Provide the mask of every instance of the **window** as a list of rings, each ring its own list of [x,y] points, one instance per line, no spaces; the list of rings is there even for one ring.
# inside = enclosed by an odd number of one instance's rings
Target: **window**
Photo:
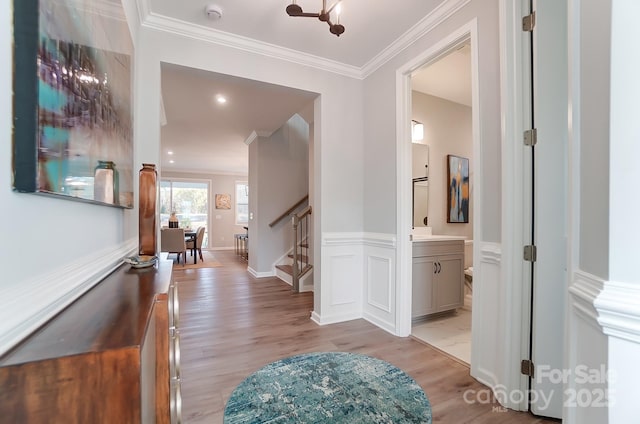
[[[247,225],[248,221],[249,210],[248,206],[249,200],[248,194],[249,190],[248,183],[246,182],[236,182],[235,208],[236,214],[236,225]]]
[[[205,236],[203,242],[203,248],[207,246],[209,213],[209,182],[205,181],[185,180],[161,180],[160,185],[160,226],[168,226],[168,220],[171,213],[176,212],[180,227],[196,229],[201,226],[205,227]]]

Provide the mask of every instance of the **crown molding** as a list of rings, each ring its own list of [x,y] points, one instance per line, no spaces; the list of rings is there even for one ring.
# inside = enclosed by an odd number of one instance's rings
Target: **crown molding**
[[[249,145],[259,137],[266,137],[266,138],[270,137],[273,133],[273,132],[266,131],[254,130],[247,138],[244,142],[247,145]]]
[[[158,30],[193,39],[213,43],[227,47],[282,60],[354,78],[360,78],[361,74],[360,68],[280,46],[267,43],[246,37],[232,34],[204,26],[190,23],[150,12],[143,17],[142,27]],[[140,0],[144,3],[147,0]]]
[[[418,39],[426,34],[470,2],[472,0],[446,0],[362,67],[350,65],[284,47],[221,31],[206,26],[198,25],[151,12],[150,0],[136,0],[140,16],[140,22],[143,27],[211,43],[283,60],[297,64],[322,70],[361,80],[366,78]],[[109,3],[104,0],[97,0],[104,3]]]
[[[417,23],[361,68],[361,79],[366,78],[421,37],[428,33],[463,7],[467,5],[471,0],[447,0],[442,3],[435,9]]]
[[[249,145],[258,138],[258,135],[256,131],[252,131],[252,132],[247,138],[244,142],[247,145]]]
[[[151,0],[135,0],[139,14],[138,16],[139,20],[139,24],[142,26],[144,23],[145,17],[149,15],[151,12],[151,10],[149,2]]]

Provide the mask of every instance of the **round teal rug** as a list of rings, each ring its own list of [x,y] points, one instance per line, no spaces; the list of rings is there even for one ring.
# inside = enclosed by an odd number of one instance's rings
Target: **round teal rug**
[[[383,423],[431,423],[431,407],[423,390],[411,377],[396,367],[384,361],[361,354],[334,352],[323,352],[293,356],[267,365],[248,377],[235,389],[227,403],[224,414],[224,424],[255,423],[339,423],[360,424]]]

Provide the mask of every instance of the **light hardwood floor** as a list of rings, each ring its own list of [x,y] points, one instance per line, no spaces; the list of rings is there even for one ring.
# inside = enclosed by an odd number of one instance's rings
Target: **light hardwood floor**
[[[526,413],[503,410],[497,403],[486,404],[465,402],[464,393],[469,390],[480,391],[488,389],[469,376],[469,368],[426,345],[411,338],[397,338],[364,320],[357,320],[320,327],[310,320],[310,313],[313,307],[313,293],[293,294],[288,285],[275,278],[255,278],[246,271],[246,261],[236,257],[233,251],[218,251],[214,253],[223,266],[216,268],[191,269],[181,270],[179,266],[174,266],[174,278],[179,286],[183,423],[222,423],[225,403],[236,386],[254,371],[271,362],[299,353],[322,351],[340,351],[361,353],[387,361],[402,369],[415,379],[425,391],[432,405],[434,423],[538,423],[558,421],[541,419]],[[467,395],[468,400],[477,398]]]

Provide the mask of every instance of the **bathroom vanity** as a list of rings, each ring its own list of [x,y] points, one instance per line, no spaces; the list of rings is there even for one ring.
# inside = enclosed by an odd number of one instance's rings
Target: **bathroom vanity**
[[[429,235],[414,236],[412,238],[412,318],[421,317],[462,307],[464,303],[464,237]]]

